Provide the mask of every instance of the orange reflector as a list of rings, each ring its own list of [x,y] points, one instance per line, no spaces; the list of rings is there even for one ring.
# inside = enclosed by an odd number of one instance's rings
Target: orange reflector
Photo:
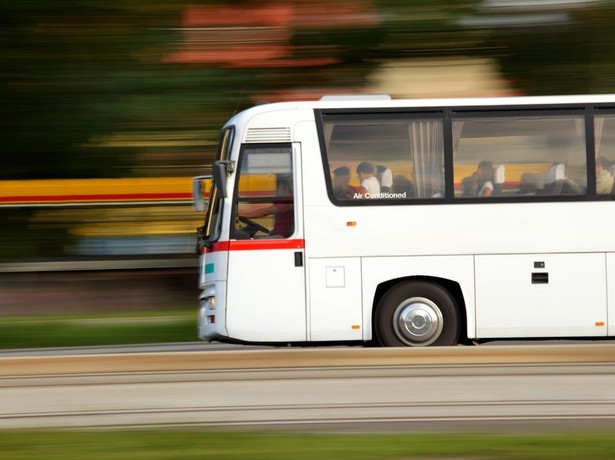
[[[360,329],[360,325],[353,325],[350,327],[354,330],[356,330]]]
[[[599,321],[600,322],[596,322],[595,325],[598,326],[605,326],[605,322]]]
[[[348,225],[346,226],[353,227],[357,225],[356,221],[349,221],[345,224]]]

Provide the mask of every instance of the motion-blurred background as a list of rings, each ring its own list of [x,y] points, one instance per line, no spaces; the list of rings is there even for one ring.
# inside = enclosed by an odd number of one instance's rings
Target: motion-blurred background
[[[195,231],[203,217],[191,208],[191,176],[209,173],[221,125],[235,112],[262,101],[313,99],[333,93],[387,93],[396,98],[610,93],[615,91],[615,0],[281,0],[277,1],[131,0],[21,0],[0,5],[0,153],[0,316],[197,307]]]

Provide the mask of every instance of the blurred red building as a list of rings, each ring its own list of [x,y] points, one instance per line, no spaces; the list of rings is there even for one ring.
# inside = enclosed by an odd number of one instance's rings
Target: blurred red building
[[[336,46],[320,44],[302,45],[293,44],[293,37],[299,29],[316,32],[334,29],[372,27],[380,23],[375,7],[369,1],[347,2],[328,2],[317,0],[312,2],[300,2],[266,3],[248,2],[234,6],[206,7],[194,7],[186,10],[181,21],[184,37],[181,48],[166,58],[165,62],[232,68],[268,68],[325,66],[337,63]],[[315,90],[272,95],[276,100],[320,97],[322,91]]]

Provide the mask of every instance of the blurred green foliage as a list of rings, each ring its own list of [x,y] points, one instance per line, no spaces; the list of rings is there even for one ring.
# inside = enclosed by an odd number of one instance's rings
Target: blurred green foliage
[[[113,314],[96,314],[64,316],[56,315],[49,317],[25,317],[3,318],[0,324],[0,349],[11,349],[57,347],[122,345],[152,343],[190,342],[195,340],[197,325],[196,317],[193,310],[160,311],[147,313]]]
[[[330,91],[359,91],[367,86],[369,76],[383,65],[420,58],[479,57],[493,62],[508,85],[518,94],[608,93],[615,91],[615,1],[516,2],[501,0],[365,0],[328,2],[233,0],[146,0],[24,0],[0,4],[0,152],[1,156],[0,180],[49,178],[101,178],[158,176],[191,176],[207,172],[214,157],[219,128],[233,113],[262,100],[290,99]],[[36,211],[4,210],[0,214],[1,258],[62,256],[70,240],[70,228],[46,227],[46,240],[37,238]],[[197,61],[174,57],[193,46],[221,51],[226,58]],[[242,63],[240,56],[261,40],[264,45]],[[257,62],[256,55],[264,51],[282,55]],[[279,8],[295,8],[295,16],[288,20],[287,13],[272,14]],[[200,9],[200,24],[187,13]],[[264,39],[256,34],[269,30]]]
[[[136,429],[68,430],[0,430],[0,455],[14,460],[22,460],[38,458],[69,460],[76,459],[204,459],[299,459],[369,460],[374,459],[459,459],[482,458],[513,459],[611,459],[615,453],[615,439],[610,432],[552,433],[501,433],[488,431],[483,433],[447,432],[442,433],[400,432],[392,434],[340,433],[304,433],[287,430],[255,432],[190,428],[170,428],[150,429]]]
[[[0,8],[3,26],[0,30],[3,46],[0,52],[1,117],[3,164],[1,179],[97,177],[115,177],[127,175],[134,160],[134,150],[123,148],[108,148],[92,145],[92,139],[126,128],[132,123],[142,123],[153,104],[140,103],[146,94],[165,94],[166,87],[159,84],[161,71],[153,55],[149,60],[142,55],[162,53],[170,40],[168,36],[152,33],[151,28],[159,22],[163,24],[180,11],[158,10],[144,2],[97,2],[86,0],[59,0],[54,2],[27,0],[22,2],[4,2]],[[174,76],[170,75],[164,78],[169,85]]]
[[[250,1],[160,1],[27,0],[19,2],[5,2],[0,6],[2,47],[0,51],[0,133],[3,162],[0,179],[118,177],[148,174],[191,174],[207,166],[214,154],[217,130],[233,112],[252,104],[257,95],[300,88],[361,88],[368,73],[382,61],[418,57],[451,56],[486,56],[497,60],[503,73],[522,94],[554,94],[612,92],[615,85],[615,37],[609,32],[615,22],[615,7],[612,1],[586,2],[575,9],[563,1],[560,9],[531,6],[506,9],[507,2],[487,2],[480,0],[386,0],[358,2],[378,21],[356,24],[292,25],[290,40],[295,57],[328,57],[336,62],[317,66],[259,67],[227,68],[223,65],[170,62],[165,58],[183,46],[182,15],[191,7],[221,7],[253,8],[270,4]],[[169,140],[190,138],[192,142],[147,144],[147,138],[161,139],[161,135]],[[288,0],[281,4],[299,4],[298,0]],[[535,22],[547,14],[546,23]],[[149,152],[145,160],[138,155]]]
[[[492,29],[489,42],[493,47],[493,55],[498,61],[502,72],[522,93],[530,95],[585,94],[611,93],[615,91],[615,37],[612,33],[612,29],[615,24],[615,2],[608,0],[591,3],[586,7],[560,13],[564,22],[541,26]]]

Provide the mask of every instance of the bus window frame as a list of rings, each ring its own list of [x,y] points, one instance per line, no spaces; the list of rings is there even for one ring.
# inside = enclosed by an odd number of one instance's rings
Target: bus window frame
[[[584,129],[585,159],[587,185],[584,193],[571,195],[559,194],[553,195],[509,196],[472,197],[462,196],[453,196],[452,202],[477,203],[489,202],[494,203],[549,201],[586,201],[591,197],[590,188],[590,176],[593,172],[595,178],[595,171],[590,169],[589,160],[593,155],[589,152],[588,129],[588,107],[572,106],[568,109],[539,107],[535,109],[521,108],[514,107],[503,110],[493,110],[489,108],[483,108],[479,110],[472,110],[465,107],[457,110],[450,110],[450,129],[456,118],[471,119],[491,118],[496,119],[516,118],[563,117],[578,117],[584,120]],[[451,132],[451,150],[445,158],[446,165],[451,165],[454,174],[455,161],[452,149],[452,131]],[[454,180],[450,185],[454,194]]]
[[[209,204],[205,216],[205,223],[203,233],[204,243],[208,245],[219,240],[222,232],[222,225],[224,217],[224,194],[219,188],[222,184],[217,184],[214,176],[211,183]],[[215,163],[222,161],[227,161],[231,155],[231,151],[236,137],[236,129],[234,125],[225,127],[221,132]],[[218,212],[216,222],[212,222],[212,218],[215,214],[216,208]],[[215,228],[211,227],[215,224]]]
[[[234,223],[238,216],[238,207],[240,203],[239,196],[239,183],[242,176],[241,172],[246,154],[246,149],[262,149],[273,148],[277,149],[288,148],[290,156],[291,175],[293,183],[293,191],[294,223],[295,227],[293,233],[294,235],[297,230],[297,209],[296,184],[297,180],[293,146],[291,142],[285,142],[281,143],[242,143],[240,147],[235,171],[234,184],[232,196],[231,213],[231,218],[229,228],[229,239],[237,239],[236,230]],[[242,203],[257,203],[265,200],[259,197],[248,197],[241,200]],[[276,195],[267,198],[267,201],[271,200],[272,202],[284,197]],[[242,241],[262,241],[267,238],[256,238],[254,239],[242,239]],[[292,238],[292,234],[291,236],[281,239],[287,239]]]
[[[449,106],[419,107],[336,109],[314,109],[318,140],[321,152],[321,157],[328,197],[332,204],[339,207],[356,206],[387,206],[475,204],[558,202],[615,201],[615,195],[597,195],[596,190],[594,116],[615,114],[615,106],[611,104],[577,104],[563,103],[550,105],[476,106]],[[542,116],[577,116],[582,118],[584,122],[586,175],[587,183],[585,193],[574,195],[495,196],[487,197],[454,197],[454,169],[452,123],[456,117],[472,118],[493,117]],[[332,182],[324,133],[324,125],[328,117],[342,117],[349,120],[367,120],[370,115],[376,117],[396,116],[404,120],[424,118],[441,120],[443,129],[444,180],[445,188],[444,198],[440,199],[426,198],[351,200],[337,200],[333,194]]]
[[[315,109],[315,117],[317,128],[317,133],[325,179],[328,197],[333,204],[340,207],[353,206],[378,206],[418,204],[429,204],[442,203],[446,200],[446,196],[435,198],[415,198],[397,199],[383,198],[356,200],[338,200],[333,193],[332,174],[328,159],[328,155],[324,133],[324,126],[326,117],[342,117],[346,121],[358,121],[367,120],[369,116],[377,115],[374,119],[391,121],[428,120],[441,122],[443,133],[443,161],[446,166],[446,147],[447,139],[444,115],[445,111],[444,107],[431,107],[414,110],[406,108],[358,109]],[[446,171],[444,171],[443,184],[447,191],[447,180]]]

